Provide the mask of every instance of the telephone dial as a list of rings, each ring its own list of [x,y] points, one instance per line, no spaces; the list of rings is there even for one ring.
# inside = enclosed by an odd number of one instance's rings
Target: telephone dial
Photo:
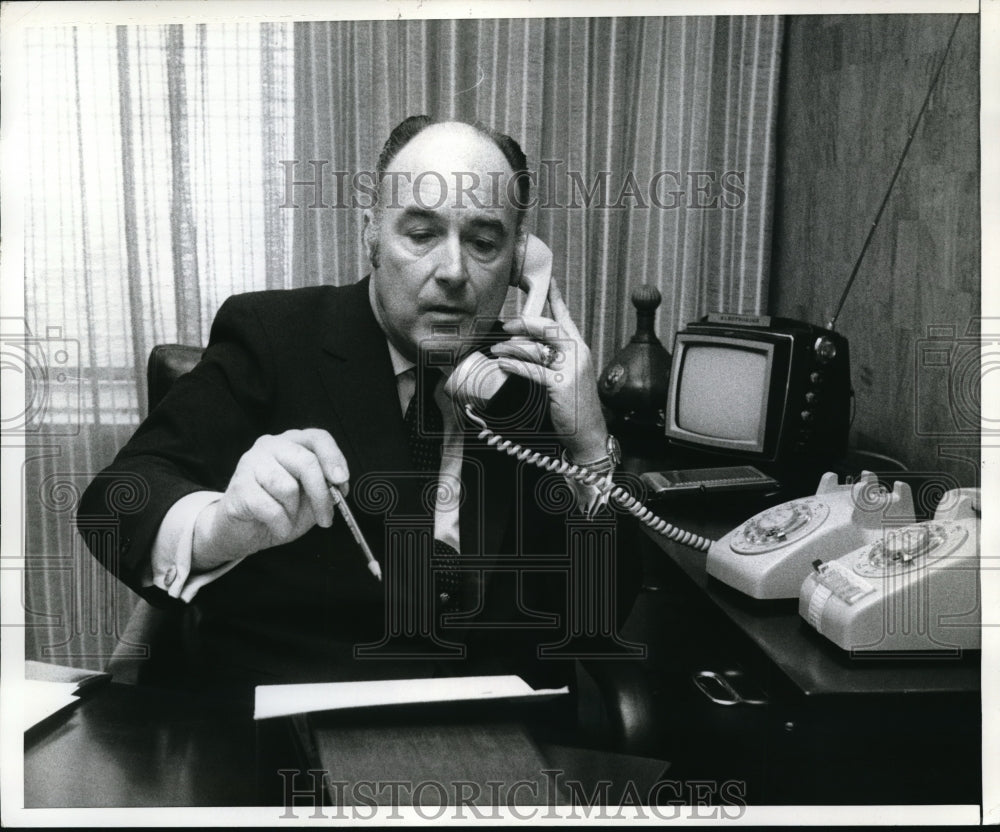
[[[904,652],[933,650],[976,649],[981,648],[981,606],[978,586],[980,489],[959,489],[945,493],[932,521],[889,528],[881,537],[828,562],[817,560],[802,584],[799,596],[799,614],[816,630],[842,648],[854,652]]]
[[[802,582],[812,569],[812,562],[818,558],[832,558],[882,538],[885,521],[905,523],[914,521],[912,495],[908,484],[896,481],[891,495],[881,489],[874,474],[865,471],[856,482],[839,486],[835,472],[823,474],[814,496],[797,499],[762,511],[711,545],[708,551],[707,573],[755,599],[798,598]]]

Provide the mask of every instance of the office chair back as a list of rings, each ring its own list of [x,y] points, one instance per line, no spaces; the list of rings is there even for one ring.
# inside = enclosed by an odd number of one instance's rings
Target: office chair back
[[[199,361],[204,351],[202,347],[176,344],[163,344],[154,346],[150,353],[147,365],[147,395],[148,411],[152,411],[180,376],[190,371]]]

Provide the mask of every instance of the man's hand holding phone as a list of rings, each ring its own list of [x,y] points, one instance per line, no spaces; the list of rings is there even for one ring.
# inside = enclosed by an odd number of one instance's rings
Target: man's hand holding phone
[[[260,550],[290,542],[298,538],[315,525],[328,528],[334,521],[335,503],[330,493],[331,484],[347,495],[349,472],[342,452],[328,432],[318,429],[304,429],[263,436],[241,458],[222,498],[202,510],[195,523],[192,558],[195,570],[204,571]]]
[[[552,317],[526,316],[509,321],[503,329],[514,338],[491,346],[491,353],[498,358],[501,369],[534,381],[547,389],[553,426],[567,452],[573,460],[584,461],[600,459],[606,455],[607,430],[600,404],[590,350],[580,334],[558,289],[554,279],[549,284],[548,300]]]

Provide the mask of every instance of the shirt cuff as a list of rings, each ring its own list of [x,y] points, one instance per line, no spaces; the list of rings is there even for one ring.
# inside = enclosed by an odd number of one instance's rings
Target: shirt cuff
[[[191,574],[193,540],[195,523],[201,511],[221,498],[222,493],[211,491],[199,491],[188,494],[179,500],[168,510],[161,523],[152,548],[151,557],[142,581],[142,586],[154,586],[166,592],[170,597],[187,602],[192,600],[200,588],[219,578],[238,564],[242,558],[227,562],[206,572]]]
[[[588,485],[569,476],[563,476],[576,497],[578,509],[587,517],[591,518],[602,508],[607,505],[611,491],[607,488],[602,489],[596,485]],[[613,469],[602,476],[602,482],[606,484],[612,479]]]

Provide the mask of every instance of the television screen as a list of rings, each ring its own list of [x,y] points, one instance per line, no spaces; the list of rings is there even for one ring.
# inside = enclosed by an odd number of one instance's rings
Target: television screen
[[[680,450],[771,465],[784,476],[840,458],[846,453],[850,419],[851,392],[847,341],[840,334],[792,319],[725,313],[714,313],[676,333],[664,418],[664,430],[668,442]]]
[[[676,426],[682,430],[711,439],[759,447],[763,440],[769,386],[770,352],[768,348],[756,349],[748,343],[740,346],[691,342],[685,346],[676,400]]]

